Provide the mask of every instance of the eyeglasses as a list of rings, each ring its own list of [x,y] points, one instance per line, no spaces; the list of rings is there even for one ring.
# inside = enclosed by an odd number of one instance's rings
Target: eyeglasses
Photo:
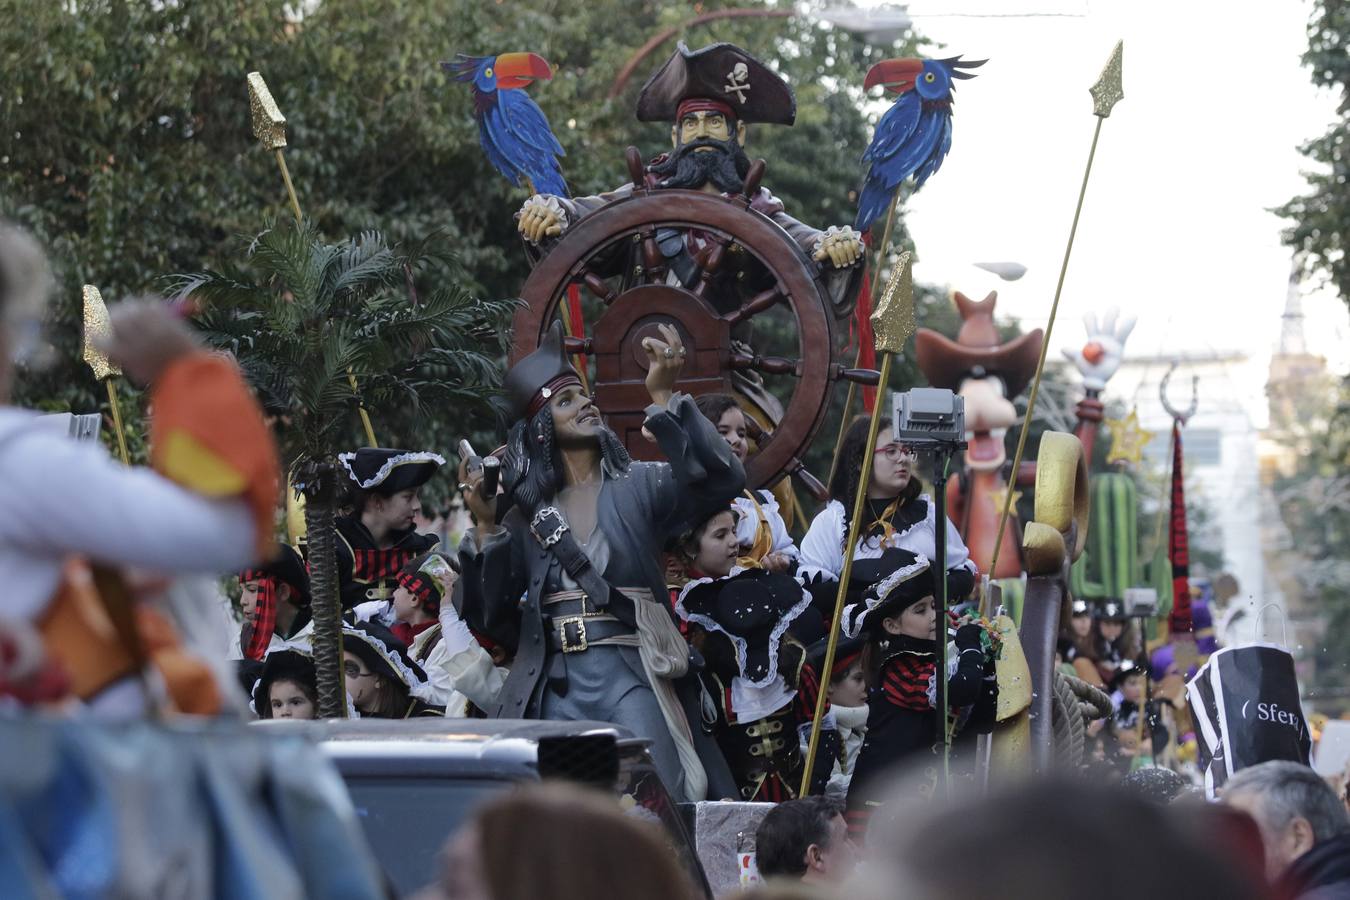
[[[879,455],[884,455],[886,459],[893,462],[903,459],[913,459],[917,456],[914,451],[909,445],[894,442],[877,448],[874,452]]]
[[[362,671],[359,666],[352,664],[348,664],[343,667],[345,676],[352,679],[370,676],[372,673]]]

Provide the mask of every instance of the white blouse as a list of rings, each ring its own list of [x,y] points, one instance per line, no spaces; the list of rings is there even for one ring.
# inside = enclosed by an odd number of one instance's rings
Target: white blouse
[[[808,582],[824,579],[838,580],[844,563],[842,546],[846,538],[843,504],[833,500],[815,517],[802,542],[798,576]],[[935,540],[935,506],[930,497],[924,493],[919,499],[927,503],[927,513],[925,519],[893,534],[887,545],[905,549],[932,561],[936,553]],[[978,576],[977,570],[957,529],[947,519],[947,569],[965,568]],[[852,559],[869,559],[881,556],[883,548],[881,535],[859,540]]]
[[[769,551],[794,559],[799,558],[799,551],[788,531],[776,500],[770,492],[756,492],[756,497],[772,533],[772,544]],[[732,506],[738,512],[737,533],[738,540],[744,550],[752,547],[758,535],[759,519],[754,500],[743,494],[733,499]]]

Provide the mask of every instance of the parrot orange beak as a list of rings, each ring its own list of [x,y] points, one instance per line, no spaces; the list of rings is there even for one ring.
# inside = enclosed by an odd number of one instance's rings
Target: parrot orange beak
[[[895,93],[902,93],[913,88],[915,81],[922,72],[924,61],[914,58],[902,58],[881,61],[869,69],[864,82],[864,89],[868,90],[879,85]]]
[[[516,89],[525,87],[536,79],[552,79],[552,70],[548,62],[538,54],[523,52],[513,52],[499,55],[494,65],[497,89]]]

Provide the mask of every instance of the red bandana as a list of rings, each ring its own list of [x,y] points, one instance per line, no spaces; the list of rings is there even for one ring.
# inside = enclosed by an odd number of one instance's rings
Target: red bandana
[[[247,571],[240,574],[240,582],[256,580],[258,584],[255,617],[251,623],[245,623],[243,633],[243,651],[245,658],[257,661],[265,657],[275,629],[276,607],[276,583],[272,577],[262,575],[255,571]]]
[[[696,98],[687,98],[679,104],[676,113],[675,121],[677,125],[688,114],[699,112],[718,112],[730,121],[736,118],[734,111],[730,105],[711,98]]]

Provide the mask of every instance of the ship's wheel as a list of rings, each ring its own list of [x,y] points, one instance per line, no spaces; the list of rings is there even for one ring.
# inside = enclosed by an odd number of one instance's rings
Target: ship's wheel
[[[594,402],[635,458],[655,458],[660,452],[640,434],[649,398],[644,385],[647,363],[641,340],[658,335],[658,324],[674,325],[689,351],[678,388],[694,396],[712,392],[736,393],[732,374],[744,370],[794,381],[781,418],[759,437],[758,450],[747,462],[747,481],[751,488],[772,484],[786,474],[798,474],[819,498],[824,488],[803,469],[799,458],[816,434],[824,418],[833,381],[842,377],[875,385],[876,373],[869,370],[847,370],[833,362],[834,325],[820,267],[771,219],[749,208],[765,169],[762,159],[751,165],[742,194],[729,198],[696,191],[647,188],[638,150],[629,147],[628,162],[634,185],[632,195],[605,205],[570,227],[535,267],[521,289],[522,306],[515,316],[511,363],[534,350],[553,321],[570,286],[580,285],[600,302],[602,312],[588,324],[590,338],[569,340],[568,349],[594,357]],[[781,306],[791,314],[796,337],[797,357],[762,356],[733,349],[732,329]],[[744,267],[743,253],[759,264],[758,283],[765,285],[736,309],[720,312],[705,297],[730,259]],[[697,230],[702,242],[694,275],[682,272],[682,286],[667,279],[668,262],[656,240],[659,229]],[[624,271],[621,289],[599,273],[598,260],[613,260],[617,252],[634,261],[631,271]]]

